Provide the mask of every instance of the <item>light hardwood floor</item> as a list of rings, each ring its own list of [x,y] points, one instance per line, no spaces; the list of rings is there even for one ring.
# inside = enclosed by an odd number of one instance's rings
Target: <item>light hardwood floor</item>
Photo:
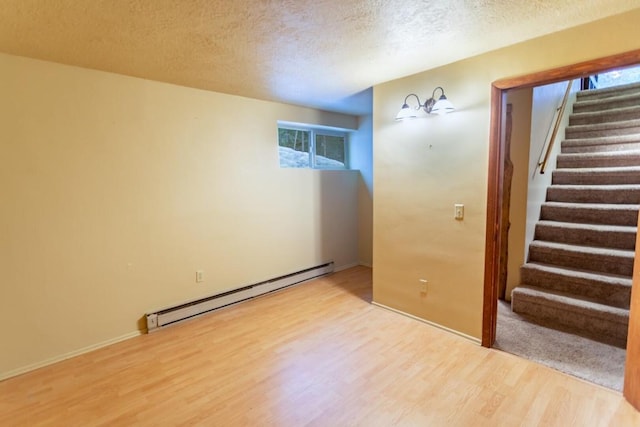
[[[0,426],[48,425],[55,426],[130,425],[168,426],[181,425],[228,426],[393,426],[640,426],[640,415],[618,393],[585,382],[509,354],[483,348],[463,338],[370,304],[371,292],[371,270],[357,267],[209,314],[155,333],[134,338],[0,383]]]

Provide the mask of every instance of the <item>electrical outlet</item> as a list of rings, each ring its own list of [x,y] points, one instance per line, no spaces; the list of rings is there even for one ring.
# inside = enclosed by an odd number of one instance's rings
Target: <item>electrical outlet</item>
[[[199,270],[197,271],[196,272],[196,282],[199,283],[204,281],[204,271],[200,270]]]
[[[454,204],[454,218],[457,220],[463,220],[464,218],[464,204]]]
[[[425,279],[419,279],[420,287],[420,291],[422,294],[426,294],[427,292],[427,287],[428,281]]]

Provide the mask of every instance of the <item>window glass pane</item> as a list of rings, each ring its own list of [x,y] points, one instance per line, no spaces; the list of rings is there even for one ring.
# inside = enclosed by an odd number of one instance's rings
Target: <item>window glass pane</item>
[[[345,140],[344,136],[337,136],[316,134],[315,139],[315,166],[319,168],[345,168]]]
[[[597,88],[604,88],[633,83],[640,82],[640,66],[603,73],[596,75],[595,79],[597,83]]]
[[[310,131],[283,128],[279,128],[278,131],[280,167],[305,168],[310,167],[309,159],[310,157]]]

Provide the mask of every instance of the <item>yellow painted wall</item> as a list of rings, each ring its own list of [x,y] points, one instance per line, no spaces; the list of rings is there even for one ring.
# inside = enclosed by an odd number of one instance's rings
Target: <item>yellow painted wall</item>
[[[0,54],[0,338],[0,378],[100,344],[136,334],[145,312],[303,269],[333,259],[338,267],[358,262],[358,171],[321,171],[278,168],[277,119],[357,129],[356,117],[220,94]],[[205,271],[205,282],[195,284],[195,270]]]
[[[373,246],[374,301],[478,339],[481,337],[490,105],[490,84],[497,79],[521,75],[640,48],[640,9],[522,43],[374,87],[374,229]],[[458,112],[442,117],[431,117],[406,123],[395,122],[394,118],[406,95],[413,92],[429,96],[435,86],[443,86],[449,98],[458,108]],[[453,203],[465,203],[466,218],[461,222],[453,219]],[[428,279],[428,292],[422,296],[419,287],[419,278]]]

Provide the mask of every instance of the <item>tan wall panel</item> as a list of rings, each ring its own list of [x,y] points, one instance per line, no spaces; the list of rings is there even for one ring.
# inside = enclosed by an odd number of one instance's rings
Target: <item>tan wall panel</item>
[[[477,338],[481,338],[489,129],[491,81],[521,75],[640,48],[640,8],[631,12],[550,35],[374,87],[374,300],[386,305]],[[406,95],[413,92],[429,96],[435,86],[443,86],[449,98],[458,108],[457,112],[444,117],[432,117],[407,123],[396,123],[394,118]],[[465,203],[466,218],[461,223],[453,219],[453,203]],[[419,277],[429,280],[429,290],[424,297],[419,290]]]
[[[508,262],[506,292],[505,297],[507,301],[511,301],[511,291],[520,284],[520,267],[526,262],[525,255],[526,251],[525,242],[525,231],[527,223],[527,199],[529,176],[529,155],[531,124],[532,100],[532,88],[509,91],[507,101],[512,104],[512,124],[511,153],[510,157],[513,164],[513,171],[510,206],[510,223],[508,245]]]
[[[334,260],[338,267],[358,262],[358,172],[279,169],[277,145],[277,119],[357,129],[357,118],[287,105],[253,100],[0,54],[0,192],[2,199],[0,206],[0,333],[3,350],[0,354],[0,376],[135,332],[146,312]],[[205,271],[205,282],[195,284],[195,270]]]

